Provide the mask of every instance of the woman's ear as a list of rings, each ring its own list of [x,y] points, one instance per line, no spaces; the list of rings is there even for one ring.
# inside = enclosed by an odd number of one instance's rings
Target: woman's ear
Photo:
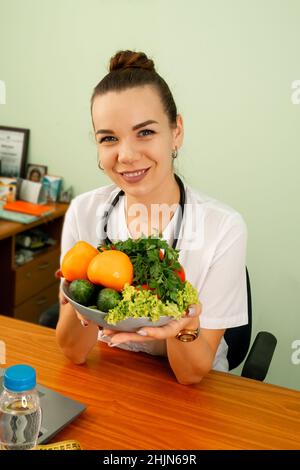
[[[180,148],[182,144],[184,135],[183,120],[181,115],[179,113],[177,116],[176,122],[176,126],[174,130],[174,139],[173,144],[174,142],[174,148]]]

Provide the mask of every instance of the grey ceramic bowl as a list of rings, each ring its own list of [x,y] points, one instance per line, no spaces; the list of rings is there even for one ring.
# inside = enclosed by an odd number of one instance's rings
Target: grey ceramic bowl
[[[135,318],[129,318],[125,320],[120,321],[115,325],[111,325],[105,322],[104,318],[107,314],[98,310],[93,309],[82,305],[74,301],[70,296],[68,286],[70,285],[65,280],[62,285],[61,289],[64,295],[72,306],[81,314],[86,318],[105,328],[122,331],[131,332],[135,331],[143,327],[157,327],[162,326],[170,322],[174,318],[169,316],[162,316],[157,322],[152,322],[149,318],[145,317]]]

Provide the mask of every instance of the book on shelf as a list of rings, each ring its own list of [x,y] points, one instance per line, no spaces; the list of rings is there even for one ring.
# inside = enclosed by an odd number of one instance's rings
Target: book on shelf
[[[50,214],[54,212],[54,207],[49,205],[30,203],[25,201],[19,200],[18,200],[14,202],[7,202],[3,207],[4,210],[9,211],[17,212],[34,216],[45,216]]]
[[[21,223],[25,224],[29,224],[34,222],[38,220],[40,218],[39,217],[31,215],[18,212],[11,211],[0,208],[0,219],[6,220],[8,221]]]

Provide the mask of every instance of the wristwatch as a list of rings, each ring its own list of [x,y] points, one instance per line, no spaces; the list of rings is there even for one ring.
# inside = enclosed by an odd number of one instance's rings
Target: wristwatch
[[[193,341],[198,338],[199,334],[199,328],[195,329],[184,329],[179,332],[175,337],[177,339],[183,342],[189,342]]]

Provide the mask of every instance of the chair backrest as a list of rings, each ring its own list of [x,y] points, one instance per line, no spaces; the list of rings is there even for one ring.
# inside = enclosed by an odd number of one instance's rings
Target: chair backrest
[[[233,369],[240,365],[246,357],[249,349],[251,339],[252,323],[252,310],[251,289],[249,275],[248,271],[246,266],[247,295],[248,315],[248,324],[242,326],[230,328],[227,329],[224,335],[225,340],[228,346],[228,350],[227,357],[229,365],[229,370]]]

